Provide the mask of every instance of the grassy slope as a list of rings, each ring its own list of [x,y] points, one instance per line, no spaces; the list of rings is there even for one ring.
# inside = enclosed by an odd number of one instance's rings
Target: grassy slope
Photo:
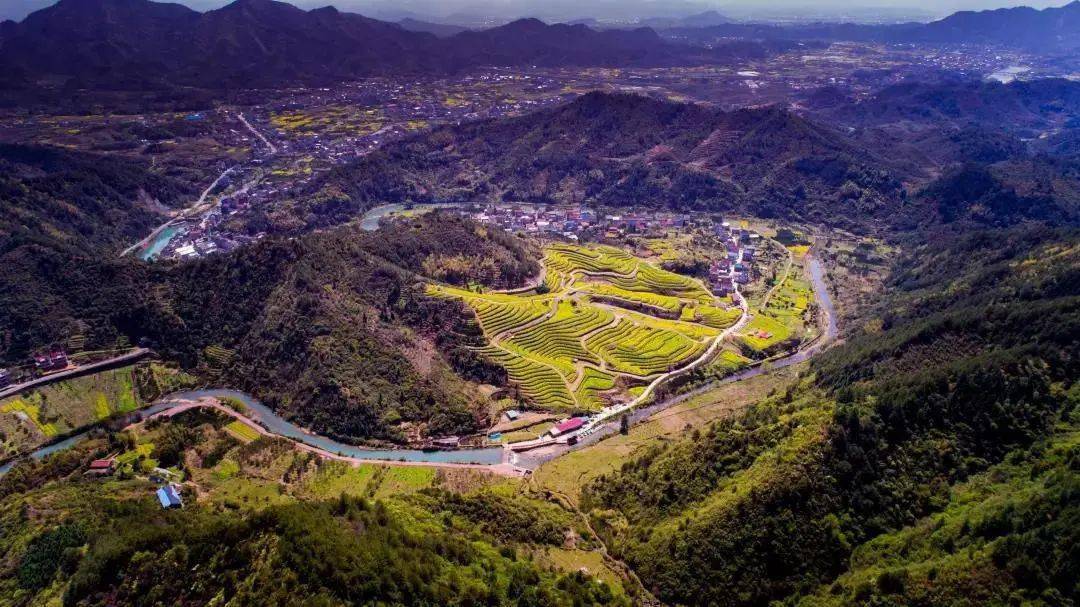
[[[1076,500],[1080,479],[1076,464],[1080,451],[1080,409],[1053,434],[1026,450],[1011,452],[1005,461],[953,487],[942,510],[894,532],[882,534],[853,551],[850,569],[831,584],[799,602],[808,607],[871,602],[877,604],[955,604],[966,601],[981,604],[1005,604],[1015,597],[1041,595],[1035,603],[1060,604],[1076,591],[1071,587],[1078,565],[1074,547],[1080,542],[1080,505]]]

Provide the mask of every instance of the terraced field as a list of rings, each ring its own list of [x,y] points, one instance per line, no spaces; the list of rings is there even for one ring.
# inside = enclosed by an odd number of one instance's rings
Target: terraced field
[[[484,331],[491,335],[497,335],[505,331],[528,323],[542,317],[550,311],[550,302],[536,300],[508,303],[503,303],[479,300],[473,307]]]
[[[630,291],[663,294],[705,303],[713,302],[714,297],[701,283],[691,278],[670,272],[645,263],[640,263],[634,276],[627,278],[616,277],[609,281],[615,286]]]
[[[585,367],[579,384],[574,394],[577,401],[592,408],[602,408],[603,404],[600,398],[601,393],[615,389],[615,376],[591,367]]]
[[[703,354],[712,340],[738,319],[740,312],[729,299],[716,299],[700,281],[659,269],[621,250],[607,246],[588,247],[554,243],[545,250],[545,285],[550,292],[542,294],[481,293],[442,285],[430,285],[429,295],[461,299],[475,311],[480,326],[490,342],[480,353],[505,368],[512,383],[511,395],[539,408],[552,410],[597,411],[612,402],[629,400],[634,395],[626,386],[638,386],[658,375],[685,365]]]
[[[681,314],[685,302],[677,297],[646,291],[633,291],[625,289],[603,282],[589,282],[582,285],[582,289],[601,299],[612,299],[633,304],[640,304],[654,308],[666,314]]]

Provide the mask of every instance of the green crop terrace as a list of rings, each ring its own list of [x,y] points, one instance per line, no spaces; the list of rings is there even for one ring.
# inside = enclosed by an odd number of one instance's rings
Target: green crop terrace
[[[539,409],[595,412],[609,403],[633,398],[629,387],[639,386],[657,376],[685,365],[702,355],[712,340],[741,315],[730,299],[714,297],[701,281],[663,270],[612,246],[548,245],[544,256],[546,293],[484,293],[438,284],[428,286],[431,296],[461,299],[472,308],[489,343],[480,353],[507,370],[513,394]]]

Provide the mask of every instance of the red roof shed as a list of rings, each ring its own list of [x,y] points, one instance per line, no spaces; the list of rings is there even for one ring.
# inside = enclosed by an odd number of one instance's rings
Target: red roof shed
[[[585,418],[571,418],[557,424],[553,427],[551,433],[556,436],[577,430],[583,426],[585,422]]]

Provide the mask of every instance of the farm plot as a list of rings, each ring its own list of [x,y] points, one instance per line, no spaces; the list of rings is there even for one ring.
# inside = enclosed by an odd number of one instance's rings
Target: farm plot
[[[791,333],[790,329],[783,323],[772,317],[762,314],[757,314],[741,333],[740,340],[754,351],[763,351],[776,344],[787,339]]]
[[[494,346],[490,346],[482,351],[486,356],[506,369],[510,379],[519,389],[522,396],[543,407],[554,409],[574,409],[576,404],[567,384],[560,373],[552,367],[522,355]]]
[[[33,448],[56,436],[103,420],[115,415],[134,411],[143,404],[135,388],[134,367],[124,367],[42,386],[26,394],[12,397],[0,401],[0,453],[8,454]]]
[[[587,282],[581,285],[582,289],[593,295],[603,298],[627,302],[631,304],[640,304],[654,308],[666,314],[679,314],[684,304],[679,298],[646,291],[632,291],[602,282]]]
[[[736,307],[727,309],[704,304],[696,307],[696,313],[698,322],[717,329],[725,329],[735,324],[741,316],[741,309]]]
[[[641,385],[643,379],[676,369],[701,355],[716,336],[738,319],[739,310],[729,311],[699,281],[662,270],[613,247],[587,247],[556,243],[546,248],[544,260],[548,292],[541,295],[532,294],[478,293],[437,284],[428,288],[431,296],[461,298],[476,314],[478,322],[489,342],[479,353],[506,370],[513,397],[543,410],[596,411],[613,399],[632,395],[627,386]]]
[[[599,247],[592,249],[568,245],[555,244],[549,247],[543,263],[550,269],[566,274],[576,271],[582,271],[588,273],[606,273],[626,275],[635,271],[639,263],[637,259],[621,250],[611,247]]]
[[[670,272],[645,263],[639,263],[636,274],[632,277],[613,277],[609,279],[612,285],[626,290],[676,296],[706,303],[712,302],[714,297],[701,283],[691,278]]]
[[[598,358],[586,350],[580,337],[614,321],[613,313],[596,307],[577,305],[567,300],[561,300],[553,316],[524,330],[521,334],[516,333],[501,344],[506,348],[547,363],[556,368],[566,377],[573,378],[575,374],[575,362],[582,361],[600,364]]]
[[[260,433],[254,428],[242,421],[238,420],[234,420],[225,426],[224,430],[243,442],[248,443],[252,442],[260,437]]]
[[[669,371],[677,367],[680,363],[700,354],[703,348],[701,343],[693,340],[680,333],[662,328],[638,323],[623,318],[615,327],[602,330],[587,340],[590,350],[598,352],[603,359],[616,370],[636,376],[648,376]]]
[[[584,370],[582,378],[575,392],[575,397],[579,403],[585,404],[590,408],[602,408],[604,405],[600,398],[600,394],[615,388],[615,376],[587,366]]]

